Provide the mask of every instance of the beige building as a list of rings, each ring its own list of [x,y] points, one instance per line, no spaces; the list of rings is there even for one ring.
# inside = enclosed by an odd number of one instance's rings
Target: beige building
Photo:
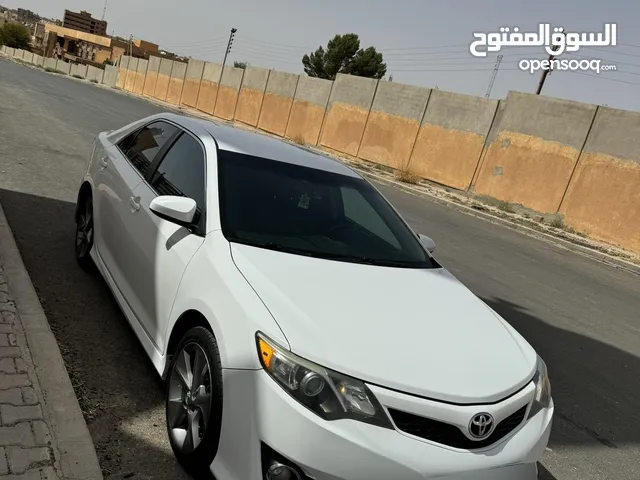
[[[116,65],[121,55],[127,55],[130,49],[134,57],[147,58],[151,55],[158,54],[158,45],[153,43],[138,39],[129,42],[115,38],[93,34],[48,23],[40,23],[36,26],[34,38],[34,48],[44,56],[63,59],[70,62],[102,65],[107,60]]]
[[[54,57],[74,62],[102,64],[105,59],[110,59],[112,54],[111,41],[109,37],[91,34],[47,23],[39,23],[36,28],[34,47],[38,50],[42,51],[43,56],[48,57]]]

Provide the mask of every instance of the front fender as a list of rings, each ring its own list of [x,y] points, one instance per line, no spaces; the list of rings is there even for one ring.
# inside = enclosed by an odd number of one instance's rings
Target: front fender
[[[205,242],[188,265],[177,293],[165,334],[165,353],[167,352],[168,342],[176,323],[183,313],[190,310],[198,311],[206,318],[218,343],[223,368],[238,369],[261,369],[257,352],[255,334],[260,330],[288,347],[288,343],[283,333],[266,307],[235,265],[231,256],[230,245],[220,230],[209,232]]]

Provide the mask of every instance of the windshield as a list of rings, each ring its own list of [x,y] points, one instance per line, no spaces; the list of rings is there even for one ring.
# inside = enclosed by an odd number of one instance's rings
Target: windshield
[[[387,202],[369,183],[359,177],[343,175],[293,164],[219,150],[219,189],[222,232],[229,241],[296,254],[335,260],[397,267],[432,268],[438,266],[425,251],[416,235],[409,229]]]

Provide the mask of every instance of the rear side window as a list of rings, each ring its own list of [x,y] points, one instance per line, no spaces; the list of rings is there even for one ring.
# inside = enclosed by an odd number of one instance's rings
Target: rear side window
[[[183,133],[167,152],[153,175],[151,183],[153,188],[161,195],[186,196],[196,201],[197,207],[197,214],[199,218],[195,219],[197,224],[202,218],[202,214],[205,209],[205,158],[203,148],[190,134]]]
[[[154,122],[134,132],[122,140],[119,144],[120,149],[136,169],[140,172],[142,176],[145,176],[155,156],[165,143],[176,133],[177,129],[175,126],[164,122]]]

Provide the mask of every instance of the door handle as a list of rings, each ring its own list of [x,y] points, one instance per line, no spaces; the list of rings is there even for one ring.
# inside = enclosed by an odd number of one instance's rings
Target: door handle
[[[139,211],[141,207],[140,203],[140,197],[135,197],[131,196],[129,200],[129,203],[133,211]]]
[[[100,161],[101,168],[103,169],[107,168],[108,164],[108,160],[107,162],[108,157],[102,157]]]

